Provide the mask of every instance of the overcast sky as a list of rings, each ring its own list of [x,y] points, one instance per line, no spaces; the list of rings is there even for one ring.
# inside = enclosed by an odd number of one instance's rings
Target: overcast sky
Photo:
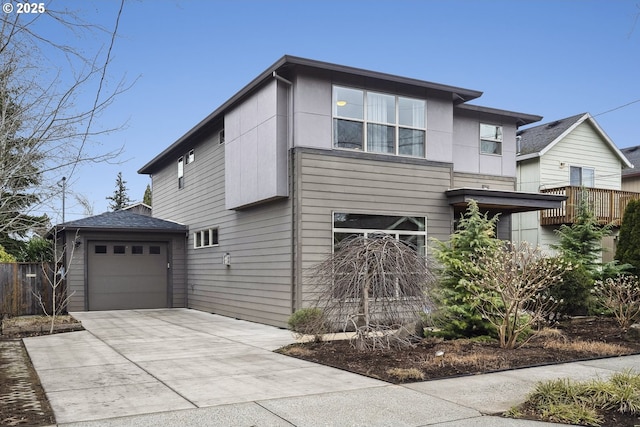
[[[76,192],[89,198],[96,215],[106,211],[118,172],[122,172],[132,199],[141,200],[150,177],[138,175],[136,171],[282,56],[286,54],[482,91],[484,95],[471,103],[544,116],[543,123],[589,111],[619,148],[640,144],[640,0],[503,1],[493,0],[404,1],[349,0],[251,1],[127,0],[123,9],[108,76],[112,83],[123,77],[134,86],[120,96],[99,119],[98,126],[106,128],[125,126],[119,131],[100,138],[101,150],[124,146],[120,164],[86,166],[78,169],[70,180],[66,220],[82,217],[83,209],[72,199]],[[44,2],[49,7],[74,9],[89,20],[113,29],[120,1],[116,0],[58,0]],[[81,49],[95,50],[99,41],[86,39],[75,41]],[[50,212],[54,223],[60,220],[59,212]]]

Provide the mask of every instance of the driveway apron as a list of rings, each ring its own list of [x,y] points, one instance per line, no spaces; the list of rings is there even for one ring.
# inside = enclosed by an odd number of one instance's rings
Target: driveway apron
[[[357,391],[366,399],[374,399],[379,405],[390,397],[386,394],[400,390],[381,381],[274,353],[275,349],[294,341],[290,331],[188,309],[162,309],[71,313],[85,326],[85,331],[29,338],[24,341],[59,424],[189,409],[272,400],[276,406],[281,398],[315,399],[322,394],[327,399],[345,400],[343,393]],[[450,419],[454,405],[444,401],[435,406],[435,413],[413,414],[443,420]],[[402,389],[402,399],[411,401],[412,396],[424,406],[425,395]],[[264,405],[255,405],[260,418],[275,415]],[[474,410],[462,416],[479,415]]]

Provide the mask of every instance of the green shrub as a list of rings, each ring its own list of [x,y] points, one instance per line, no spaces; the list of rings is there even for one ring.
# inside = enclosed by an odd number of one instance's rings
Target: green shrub
[[[6,251],[2,245],[0,245],[0,262],[7,263],[9,263],[16,262],[16,258],[12,255],[7,252]]]
[[[587,315],[591,310],[594,304],[594,299],[591,292],[593,288],[594,281],[588,270],[583,266],[579,264],[569,270],[565,270],[562,274],[562,281],[556,284],[549,289],[550,296],[559,302],[555,312],[556,317],[554,320],[568,316]]]
[[[304,335],[314,335],[317,341],[319,340],[321,335],[327,332],[326,324],[322,310],[318,308],[303,308],[294,312],[288,319],[288,326],[290,330],[296,333]]]

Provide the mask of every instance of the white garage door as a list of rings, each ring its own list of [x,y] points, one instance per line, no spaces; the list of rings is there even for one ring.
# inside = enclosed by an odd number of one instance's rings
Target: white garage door
[[[168,299],[168,245],[164,243],[153,242],[89,241],[88,246],[88,263],[87,267],[88,281],[88,310],[107,310],[153,308],[166,308]]]

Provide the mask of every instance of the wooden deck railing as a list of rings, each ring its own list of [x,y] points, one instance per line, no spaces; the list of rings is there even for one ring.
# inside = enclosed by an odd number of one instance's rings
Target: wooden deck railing
[[[541,193],[560,195],[566,195],[567,199],[560,208],[556,209],[541,210],[541,225],[551,225],[572,224],[575,220],[580,197],[584,194],[588,197],[589,203],[593,209],[599,223],[604,225],[609,224],[616,226],[620,226],[625,209],[630,200],[640,199],[640,193],[625,191],[595,188],[586,188],[575,186],[561,187],[541,190]]]

